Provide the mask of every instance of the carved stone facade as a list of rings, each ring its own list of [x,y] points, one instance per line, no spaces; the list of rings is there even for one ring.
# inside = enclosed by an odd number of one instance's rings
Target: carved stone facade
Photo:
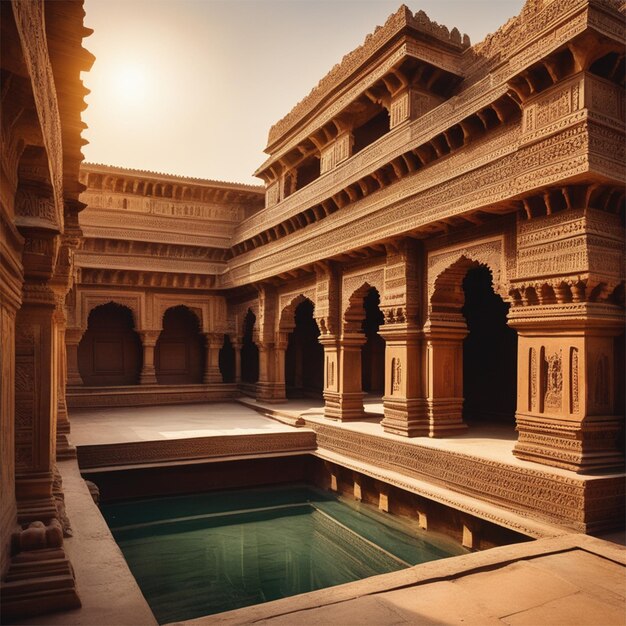
[[[0,248],[0,441],[2,470],[0,476],[0,567],[3,622],[21,616],[80,606],[72,568],[63,548],[64,534],[70,534],[55,458],[76,454],[68,439],[69,428],[65,400],[65,299],[73,281],[73,256],[81,236],[77,215],[84,206],[77,197],[84,188],[77,180],[82,159],[81,118],[86,90],[82,85],[79,72],[89,70],[94,58],[82,46],[82,39],[92,31],[83,27],[83,3],[2,2],[1,66],[2,70]]]
[[[80,216],[85,238],[76,258],[79,280],[67,310],[72,339],[68,343],[68,363],[75,363],[76,337],[87,329],[89,313],[108,300],[129,308],[143,342],[143,397],[158,396],[152,355],[166,307],[181,305],[198,312],[207,347],[205,384],[227,392],[222,350],[230,345],[238,389],[268,402],[284,401],[291,391],[287,377],[299,305],[309,302],[324,353],[321,363],[326,417],[341,420],[362,419],[366,377],[377,358],[366,331],[365,298],[375,292],[380,319],[371,335],[384,339],[384,430],[406,436],[453,436],[467,429],[475,370],[499,370],[498,356],[468,365],[471,341],[478,336],[468,318],[467,279],[481,267],[490,274],[492,295],[508,310],[508,333],[517,332],[516,346],[507,357],[517,382],[506,389],[519,432],[517,457],[581,472],[622,467],[618,441],[623,422],[619,382],[624,367],[618,345],[623,328],[623,240],[624,176],[623,17],[613,0],[528,0],[521,14],[485,41],[471,47],[467,38],[403,7],[328,74],[308,96],[270,130],[266,161],[257,171],[266,189],[172,177],[95,165],[82,166],[86,209]],[[243,373],[250,354],[259,355],[252,375]],[[86,402],[87,394],[74,386],[70,402]],[[67,375],[72,384],[80,382],[72,364]],[[481,404],[473,413],[497,414]]]
[[[266,160],[257,171],[264,188],[81,163],[80,114],[84,92],[78,76],[93,60],[81,47],[83,11],[80,2],[2,3],[3,45],[2,179],[0,299],[1,453],[6,470],[0,478],[3,605],[11,616],[33,611],[18,573],[31,548],[42,563],[32,576],[49,577],[49,559],[63,562],[63,586],[51,587],[44,606],[50,609],[78,603],[59,531],[63,518],[58,490],[53,491],[55,458],[74,455],[70,434],[71,407],[136,405],[221,400],[247,393],[267,403],[315,392],[323,397],[325,417],[336,421],[366,420],[364,392],[382,399],[385,438],[333,426],[313,425],[319,450],[408,475],[586,531],[618,524],[623,472],[624,378],[624,4],[616,0],[528,0],[520,14],[476,46],[455,28],[450,30],[403,6],[340,63],[292,111],[270,129]],[[400,437],[455,437],[481,420],[518,429],[514,455],[536,465],[483,462],[412,445]],[[542,464],[572,472],[558,481]],[[320,385],[306,385],[304,372]]]

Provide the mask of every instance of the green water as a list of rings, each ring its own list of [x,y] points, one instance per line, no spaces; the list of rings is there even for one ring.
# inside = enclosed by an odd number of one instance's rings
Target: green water
[[[207,493],[103,505],[102,511],[143,593],[160,624],[183,620],[243,607],[398,570],[411,565],[462,553],[464,549],[443,538],[432,539],[411,523],[382,513],[370,506],[346,501],[313,488],[294,486]]]

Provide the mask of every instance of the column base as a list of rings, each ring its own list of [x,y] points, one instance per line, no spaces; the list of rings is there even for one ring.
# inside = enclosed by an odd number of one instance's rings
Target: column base
[[[13,557],[1,587],[2,602],[1,609],[1,623],[9,623],[15,620],[56,611],[80,608],[81,602],[76,590],[73,569],[62,548],[51,548],[20,552]]]
[[[158,384],[157,382],[156,375],[154,369],[146,371],[142,371],[140,377],[140,385],[145,385]]]
[[[285,384],[284,383],[262,382],[256,382],[256,400],[272,403],[285,402],[287,401],[286,395]]]
[[[15,487],[18,523],[23,525],[35,521],[42,521],[47,522],[56,517],[56,505],[52,494],[53,480],[52,472],[41,472],[43,473],[21,474],[16,475]]]
[[[77,454],[76,447],[70,443],[69,439],[68,434],[62,433],[57,432],[56,443],[56,455],[57,459],[67,459],[76,458]]]
[[[68,386],[83,386],[83,380],[78,372],[68,372],[66,384]]]
[[[203,377],[203,384],[222,384],[223,380],[221,373],[219,369],[216,371],[210,371],[205,373]]]
[[[624,454],[618,449],[623,430],[623,419],[619,416],[595,416],[582,422],[564,420],[545,416],[517,413],[516,419],[519,436],[513,452],[516,457],[525,460],[565,469],[580,473],[611,470],[624,471]]]
[[[383,397],[384,413],[384,418],[381,423],[385,432],[391,433],[407,437],[428,436],[430,431],[426,403],[425,399],[409,399],[405,398]]]
[[[447,398],[443,399],[427,399],[427,411],[429,423],[428,437],[446,437],[461,434],[467,430],[467,425],[463,421],[462,416],[463,398]]]
[[[364,396],[364,392],[346,392],[342,393],[336,392],[324,391],[323,395],[325,402],[324,413],[324,417],[335,420],[342,421],[352,421],[364,419],[365,414],[363,400]]]

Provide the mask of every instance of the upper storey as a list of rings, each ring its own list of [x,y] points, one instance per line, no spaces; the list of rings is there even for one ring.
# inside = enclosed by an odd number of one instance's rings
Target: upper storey
[[[83,245],[74,257],[81,284],[148,286],[168,288],[212,289],[215,285],[216,277],[226,270],[226,261],[230,255],[230,244],[235,228],[241,221],[260,209],[263,203],[262,187],[174,176],[86,163],[81,169],[81,181],[87,188],[80,198],[88,207],[80,214],[80,223],[84,236]]]
[[[80,223],[86,237],[177,243],[223,248],[228,248],[235,228],[240,222],[260,209],[263,203],[262,188],[258,186],[182,177],[94,164],[85,164],[81,170],[81,182],[88,188],[81,196],[81,201],[87,205],[80,218]]]
[[[383,24],[369,35],[361,46],[345,56],[293,110],[270,129],[266,152],[272,156],[255,172],[267,183],[267,206],[273,205],[364,148],[393,128],[430,110],[453,94],[463,79],[463,52],[470,47],[469,39],[455,28],[451,30],[430,20],[422,10],[414,14],[404,5]]]
[[[607,80],[610,93],[623,88],[624,62],[624,3],[620,0],[527,0],[521,12],[482,42],[473,46],[459,32],[434,24],[421,12],[414,15],[403,6],[325,77],[313,91],[270,131],[267,160],[256,173],[266,181],[265,209],[247,219],[237,228],[232,246],[235,258],[278,240],[293,238],[337,212],[345,216],[347,206],[351,214],[368,198],[408,177],[421,186],[430,186],[433,172],[455,154],[462,154],[507,130],[516,135],[506,145],[513,150],[517,146],[520,126],[530,129],[527,119],[538,105],[536,99],[582,71]],[[538,135],[529,131],[523,135],[523,143],[537,141]],[[600,106],[598,97],[591,108]]]

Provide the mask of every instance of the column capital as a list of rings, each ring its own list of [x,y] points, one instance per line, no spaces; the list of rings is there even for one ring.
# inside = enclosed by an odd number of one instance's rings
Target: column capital
[[[146,346],[154,346],[158,339],[161,332],[160,330],[143,330],[137,332],[140,336],[145,347]]]
[[[212,347],[219,347],[221,348],[224,342],[224,333],[212,331],[208,332],[203,333],[203,334],[207,341],[207,345],[209,345]]]
[[[403,323],[394,323],[390,324],[386,323],[379,327],[378,333],[386,342],[391,341],[417,341],[423,337],[424,333],[415,323],[409,322],[405,322]]]
[[[65,328],[65,338],[66,344],[79,344],[85,332],[85,330],[81,328]]]
[[[325,334],[321,334],[318,338],[319,343],[323,346],[328,347],[334,346],[338,346],[340,339],[340,335],[331,333],[327,333]]]
[[[594,334],[617,335],[623,331],[625,319],[625,311],[617,305],[604,303],[584,302],[558,304],[519,306],[512,307],[508,314],[508,325],[522,333],[552,333],[593,331]]]
[[[340,342],[343,347],[359,347],[365,343],[366,343],[367,339],[365,334],[361,332],[343,332],[340,338]]]

